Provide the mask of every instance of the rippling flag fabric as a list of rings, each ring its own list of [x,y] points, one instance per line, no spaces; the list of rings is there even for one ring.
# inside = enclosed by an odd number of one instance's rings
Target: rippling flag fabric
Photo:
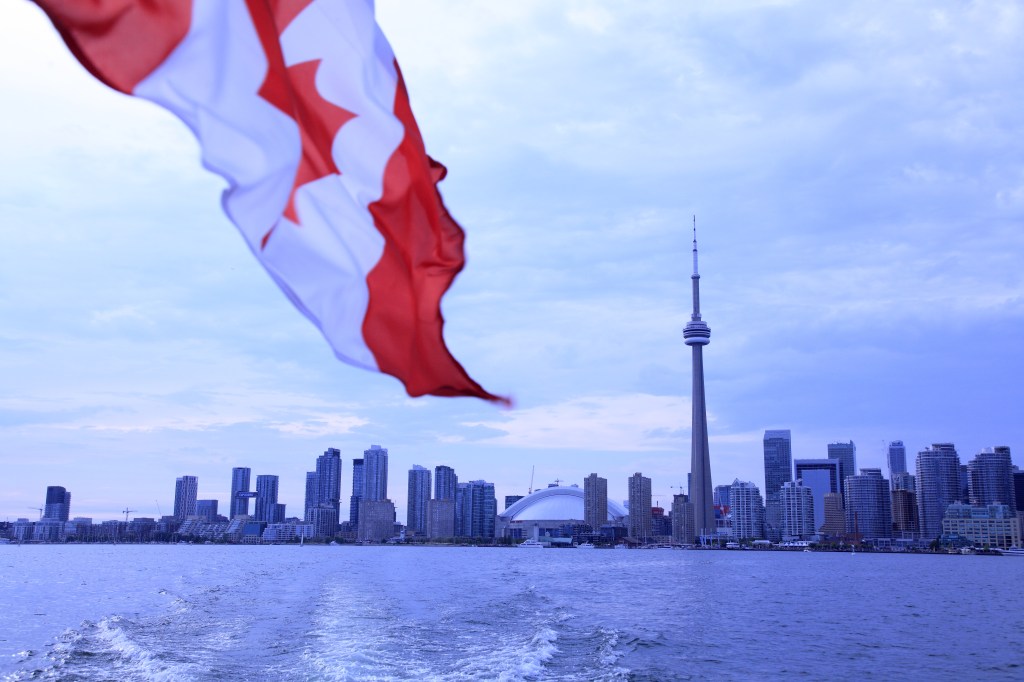
[[[203,165],[228,180],[222,206],[270,275],[302,313],[319,327],[341,361],[398,377],[410,395],[470,396],[503,401],[478,385],[446,349],[439,302],[464,264],[462,228],[449,216],[436,187],[446,170],[426,154],[393,51],[375,22],[373,0],[37,0],[81,63],[98,78],[117,90],[153,101],[181,117],[200,141]]]

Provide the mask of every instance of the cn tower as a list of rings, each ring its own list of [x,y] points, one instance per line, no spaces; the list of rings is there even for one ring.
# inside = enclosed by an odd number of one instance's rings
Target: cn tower
[[[691,470],[690,499],[694,508],[694,527],[699,539],[717,532],[712,500],[712,487],[707,426],[702,350],[710,341],[710,329],[700,316],[698,258],[695,222],[694,216],[693,241],[693,273],[691,277],[693,298],[693,313],[684,330],[684,343],[692,348],[692,389]]]

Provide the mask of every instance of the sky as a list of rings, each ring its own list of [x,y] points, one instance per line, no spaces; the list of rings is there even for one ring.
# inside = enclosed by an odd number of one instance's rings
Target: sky
[[[609,497],[622,500],[634,471],[651,477],[654,500],[667,507],[689,471],[691,356],[681,337],[690,312],[691,226],[697,216],[703,314],[713,333],[704,355],[713,484],[749,479],[763,489],[763,432],[791,428],[794,458],[825,457],[828,442],[855,441],[859,467],[885,467],[885,443],[903,439],[909,456],[935,442],[954,442],[964,463],[985,447],[1008,444],[1018,465],[1024,448],[1024,70],[1024,10],[1014,3],[612,2],[378,1],[377,16],[402,68],[428,152],[450,169],[441,187],[447,206],[466,231],[467,266],[443,301],[448,347],[485,389],[515,398],[512,410],[473,399],[407,398],[398,380],[344,365],[265,274],[219,206],[225,182],[200,167],[198,146],[182,123],[155,105],[110,91],[82,70],[35,5],[17,0],[0,6],[0,150],[0,236],[0,519],[36,518],[48,485],[64,485],[72,494],[71,515],[104,519],[171,514],[176,476],[199,476],[199,497],[227,501],[232,466],[278,476],[288,515],[301,515],[305,474],[328,446],[343,452],[343,507],[351,486],[351,460],[374,443],[390,449],[389,491],[404,522],[408,468],[453,465],[460,479],[494,481],[499,499],[555,482],[579,483],[592,471],[608,479]]]

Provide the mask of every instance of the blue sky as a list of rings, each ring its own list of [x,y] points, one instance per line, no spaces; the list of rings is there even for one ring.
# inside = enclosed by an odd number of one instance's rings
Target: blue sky
[[[468,265],[444,301],[448,346],[484,387],[516,398],[513,411],[472,400],[408,399],[397,380],[344,366],[265,275],[219,207],[223,181],[200,168],[197,146],[183,125],[156,106],[109,91],[79,68],[38,9],[21,0],[0,7],[0,89],[6,96],[0,119],[2,234],[0,265],[0,518],[33,517],[48,484],[72,491],[72,514],[115,519],[126,505],[142,516],[170,512],[175,476],[199,475],[199,497],[226,500],[232,466],[251,466],[254,474],[278,474],[289,514],[300,513],[305,473],[325,447],[339,447],[347,461],[375,442],[390,449],[390,492],[404,521],[407,470],[413,465],[453,465],[462,480],[493,480],[499,496],[525,492],[536,466],[535,487],[600,473],[619,500],[635,470],[653,478],[654,497],[665,504],[689,471],[690,356],[680,333],[689,316],[690,223],[696,213],[701,252],[702,311],[713,332],[705,359],[713,483],[750,480],[763,487],[761,439],[765,429],[792,428],[795,457],[824,457],[828,442],[855,440],[859,466],[884,466],[884,442],[902,438],[911,454],[934,442],[954,441],[964,462],[985,446],[1009,445],[1020,463],[1024,364],[1024,112],[1024,12],[1013,3],[607,2],[378,2],[378,18],[400,61],[429,152],[450,168],[441,192],[467,232]]]

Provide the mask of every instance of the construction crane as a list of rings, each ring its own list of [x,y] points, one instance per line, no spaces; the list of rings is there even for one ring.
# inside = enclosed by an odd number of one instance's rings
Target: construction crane
[[[162,518],[162,510],[159,504],[159,500],[155,500],[155,502],[158,508],[158,512],[160,517]]]
[[[532,494],[533,490],[534,477],[535,469],[535,465],[534,465],[532,466],[531,467],[531,475],[530,484],[528,492],[528,495]]]
[[[129,513],[134,513],[138,510],[133,510],[129,509],[126,507],[127,508],[121,512],[125,514],[125,522],[127,525],[128,521],[128,517]]]
[[[39,512],[39,519],[41,520],[42,518],[44,509],[42,508],[28,507],[29,509],[36,510]]]

